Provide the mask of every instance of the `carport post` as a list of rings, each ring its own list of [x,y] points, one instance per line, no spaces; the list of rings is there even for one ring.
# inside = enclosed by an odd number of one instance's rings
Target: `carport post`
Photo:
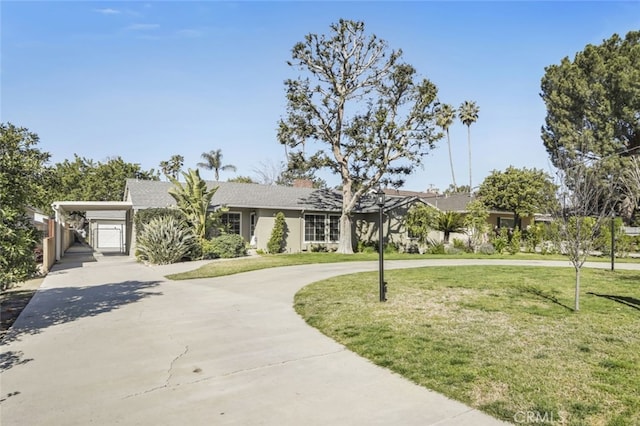
[[[62,214],[60,211],[60,206],[53,202],[52,207],[55,213],[55,229],[54,233],[55,243],[55,257],[56,261],[61,260],[62,244],[62,227],[61,223],[63,218],[62,219]]]

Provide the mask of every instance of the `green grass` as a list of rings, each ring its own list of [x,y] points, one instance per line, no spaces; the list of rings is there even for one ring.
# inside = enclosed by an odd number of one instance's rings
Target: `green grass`
[[[214,261],[191,271],[169,275],[166,277],[173,280],[179,280],[216,277],[274,267],[353,261],[374,261],[378,259],[378,253],[357,253],[350,255],[345,255],[334,253],[299,253],[295,254],[266,255],[257,257],[235,259],[222,262]],[[566,256],[556,255],[547,255],[524,253],[520,253],[516,255],[503,254],[487,255],[468,253],[452,255],[434,255],[428,254],[422,255],[414,254],[390,253],[385,255],[385,259],[390,260],[435,259],[506,259],[529,260],[567,260]],[[638,259],[620,259],[615,262],[638,262]],[[607,259],[594,257],[588,261],[607,261]]]
[[[465,267],[436,267],[387,271],[388,302],[378,303],[378,273],[364,273],[339,277],[309,285],[295,296],[295,309],[308,323],[355,352],[420,384],[509,422],[514,422],[518,413],[538,413],[537,424],[598,425],[639,425],[640,419],[640,271],[624,271],[582,270],[581,312],[573,313],[574,272],[569,268],[469,266]]]

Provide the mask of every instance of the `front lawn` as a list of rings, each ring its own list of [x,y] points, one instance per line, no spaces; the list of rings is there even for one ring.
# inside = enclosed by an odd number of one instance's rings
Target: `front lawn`
[[[214,261],[191,271],[166,276],[173,280],[179,280],[216,277],[274,267],[310,264],[329,263],[352,261],[378,261],[378,253],[357,253],[349,255],[334,253],[297,253],[290,254],[267,255],[221,261]],[[463,253],[452,255],[414,254],[390,253],[384,255],[386,260],[444,259],[502,259],[525,260],[567,260],[567,256],[557,255],[546,255],[526,253],[520,253],[515,255],[503,254],[486,255],[474,253]],[[638,262],[638,259],[619,259],[615,262]],[[600,257],[593,257],[588,261],[608,261],[608,259]]]
[[[386,271],[386,279],[389,283],[388,302],[378,303],[378,276],[376,272],[338,277],[309,285],[296,295],[295,308],[308,323],[355,352],[420,384],[509,422],[517,422],[527,418],[539,424],[600,425],[640,425],[640,271],[582,270],[581,312],[573,312],[574,271],[569,268],[466,266],[462,267],[437,267]]]

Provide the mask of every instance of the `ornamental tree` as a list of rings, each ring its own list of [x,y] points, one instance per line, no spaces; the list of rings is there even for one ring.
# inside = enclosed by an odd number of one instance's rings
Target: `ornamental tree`
[[[353,253],[352,238],[352,213],[362,195],[382,183],[397,186],[402,184],[402,177],[411,173],[420,164],[422,158],[442,135],[435,130],[434,106],[437,94],[437,87],[427,79],[418,79],[416,69],[402,61],[402,50],[389,50],[387,43],[374,35],[367,36],[363,22],[342,20],[330,26],[329,35],[309,34],[292,48],[292,60],[287,63],[301,73],[297,78],[285,80],[287,104],[286,116],[279,121],[278,141],[290,148],[301,151],[306,163],[314,169],[327,168],[341,177],[342,207],[338,253]],[[306,153],[308,148],[314,149],[311,154]]]
[[[520,220],[522,216],[527,216],[536,213],[547,213],[553,211],[557,205],[556,196],[556,186],[548,175],[542,170],[522,168],[518,169],[510,166],[503,172],[494,170],[481,184],[478,191],[478,196],[488,208],[512,212],[514,217],[514,225],[520,228]]]

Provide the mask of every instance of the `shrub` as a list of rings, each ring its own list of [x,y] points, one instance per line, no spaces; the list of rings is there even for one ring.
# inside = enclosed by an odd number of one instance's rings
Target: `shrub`
[[[285,217],[281,211],[276,214],[274,226],[272,230],[271,236],[267,244],[267,248],[270,253],[274,254],[283,252],[285,248],[286,244],[287,228]]]
[[[446,253],[452,255],[456,255],[464,253],[465,251],[464,249],[460,249],[456,247],[449,247],[445,248]]]
[[[177,221],[173,216],[161,216],[153,219],[140,230],[137,240],[137,257],[150,263],[155,264],[169,264],[177,262],[183,259],[192,249],[194,242],[194,238],[192,232],[185,226],[183,222]]]
[[[427,253],[432,254],[446,254],[445,246],[444,243],[435,243],[431,245],[430,245],[427,251]]]
[[[468,251],[469,247],[469,246],[464,240],[456,238],[454,238],[453,241],[453,248],[454,248],[460,251]]]
[[[233,258],[246,256],[247,252],[246,248],[246,244],[244,240],[240,235],[234,234],[225,234],[207,241],[207,255],[211,258]],[[203,256],[205,251],[205,244],[203,244]]]
[[[184,213],[176,208],[150,208],[148,209],[139,210],[134,217],[134,224],[138,235],[145,225],[149,223],[153,219],[160,217],[170,216],[174,218],[178,222],[185,222],[186,220]]]
[[[397,243],[393,242],[388,242],[384,247],[384,253],[387,254],[398,253],[399,251],[399,247]]]
[[[519,228],[515,228],[515,229],[510,237],[507,249],[510,254],[514,255],[520,252],[521,242],[521,232]]]
[[[326,245],[322,244],[312,244],[310,247],[310,252],[328,252],[328,249]]]
[[[489,243],[484,243],[479,246],[478,251],[479,253],[487,255],[491,255],[495,254],[495,249],[493,245]]]
[[[500,229],[498,234],[493,237],[492,242],[493,246],[495,250],[498,254],[502,254],[509,242],[508,235],[508,229],[504,227]]]

